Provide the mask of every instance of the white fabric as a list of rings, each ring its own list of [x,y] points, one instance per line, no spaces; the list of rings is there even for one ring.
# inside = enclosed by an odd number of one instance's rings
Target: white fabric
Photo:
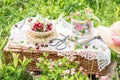
[[[97,50],[92,48],[92,47],[87,48],[89,49],[84,49],[74,50],[75,46],[73,45],[76,43],[67,40],[68,43],[69,41],[69,46],[67,46],[67,48],[63,50],[59,50],[59,51],[54,48],[55,47],[48,46],[48,48],[40,48],[40,50],[53,50],[58,52],[58,55],[67,56],[65,57],[70,57],[74,55],[79,55],[89,60],[97,59],[98,63],[98,67],[99,71],[100,71],[106,67],[106,66],[110,64],[111,54],[110,49],[100,40],[96,39],[89,42],[90,45],[94,45],[98,47],[98,49]],[[18,23],[15,24],[19,27],[15,27],[15,25],[12,26],[10,38],[9,39],[13,41],[10,44],[10,46],[14,47],[13,46],[30,47],[35,48],[35,44],[31,43],[26,37],[26,32],[28,29],[29,27],[30,29],[30,23],[28,21],[29,18],[27,18],[23,20]],[[66,28],[68,27],[63,26],[63,23],[59,21],[52,21],[52,22],[56,27],[58,33],[61,33],[65,35],[74,35],[71,30],[71,29]],[[59,35],[59,36],[57,37],[61,39],[65,37],[63,37]],[[33,21],[36,21],[36,17],[31,19],[33,19]],[[20,26],[23,25],[22,27]],[[96,31],[95,34],[96,36]],[[70,46],[72,47],[69,47]]]

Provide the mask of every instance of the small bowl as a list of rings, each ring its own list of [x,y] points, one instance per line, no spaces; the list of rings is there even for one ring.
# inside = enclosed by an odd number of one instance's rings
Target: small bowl
[[[51,30],[47,32],[40,32],[34,31],[31,29],[30,29],[26,32],[31,35],[33,37],[44,37],[48,36],[55,31],[55,27],[53,26],[52,25],[52,30]]]

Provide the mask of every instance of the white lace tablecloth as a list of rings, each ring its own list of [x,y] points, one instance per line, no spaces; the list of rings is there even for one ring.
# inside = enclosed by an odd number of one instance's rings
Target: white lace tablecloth
[[[74,50],[74,46],[75,48],[74,44],[76,43],[70,41],[66,41],[70,43],[69,44],[66,49],[62,50],[57,50],[54,48],[50,46],[49,46],[46,48],[40,48],[40,50],[48,50],[57,51],[58,53],[58,55],[60,55],[68,57],[75,55],[79,55],[89,60],[92,60],[97,59],[98,63],[98,67],[99,71],[100,71],[106,67],[106,66],[110,64],[111,60],[111,54],[110,49],[100,40],[97,39],[93,40],[89,42],[90,44],[91,45],[88,49],[84,49],[84,48],[82,49]],[[35,44],[31,42],[26,37],[26,31],[27,31],[29,27],[29,22],[27,21],[31,18],[27,18],[19,22],[12,26],[11,33],[9,39],[9,40],[13,40],[10,42],[10,46],[15,47],[29,47],[27,48],[31,47],[35,49]],[[72,31],[67,27],[63,26],[62,22],[54,21],[52,21],[52,22],[55,26],[57,30],[58,33],[61,33],[65,35],[73,35]],[[93,45],[94,45],[98,47],[97,50],[92,48],[91,46]],[[58,34],[58,38],[62,39],[64,37],[59,35]],[[33,20],[34,21],[37,19],[35,18],[31,17]],[[96,34],[96,33],[97,32],[93,33]]]

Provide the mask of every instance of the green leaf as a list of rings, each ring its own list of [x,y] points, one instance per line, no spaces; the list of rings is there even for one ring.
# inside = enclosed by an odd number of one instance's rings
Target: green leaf
[[[17,71],[16,70],[13,66],[7,66],[8,70],[12,71],[13,72]]]
[[[75,48],[75,50],[80,49],[82,49],[82,45],[78,44],[77,44]]]
[[[13,59],[13,64],[15,68],[16,68],[18,64],[18,60],[19,54],[15,53],[12,53]]]
[[[25,41],[20,41],[21,44],[25,43],[23,42]]]
[[[76,36],[73,38],[77,41],[79,38],[80,37]]]
[[[43,55],[46,59],[47,58],[49,54],[45,52],[44,51]]]

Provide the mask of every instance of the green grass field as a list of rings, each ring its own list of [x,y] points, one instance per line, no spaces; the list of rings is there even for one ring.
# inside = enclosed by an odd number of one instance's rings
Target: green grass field
[[[13,25],[17,22],[27,17],[32,16],[37,16],[35,15],[40,14],[44,17],[50,17],[50,19],[56,19],[62,14],[64,14],[66,18],[70,13],[70,12],[74,12],[84,10],[82,9],[88,8],[92,9],[95,15],[100,19],[100,23],[97,23],[93,26],[97,27],[99,25],[103,25],[108,27],[114,23],[116,21],[120,20],[120,0],[0,0],[0,51],[1,55],[3,53],[2,50],[7,41],[8,37],[10,33],[10,30],[12,26]],[[113,55],[113,59],[118,60],[117,56],[114,53]]]

